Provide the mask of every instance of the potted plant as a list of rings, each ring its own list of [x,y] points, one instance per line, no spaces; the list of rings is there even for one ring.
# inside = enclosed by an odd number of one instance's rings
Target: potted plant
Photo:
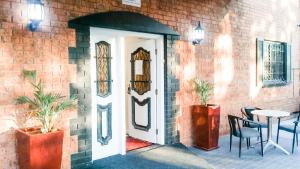
[[[219,131],[220,115],[220,106],[213,104],[207,104],[207,103],[210,98],[213,88],[212,84],[206,81],[199,79],[194,79],[195,89],[196,92],[200,100],[201,105],[193,105],[192,108],[192,127],[193,141],[193,145],[200,148],[208,151],[211,150],[218,148]]]
[[[16,133],[17,145],[17,149],[19,165],[20,169],[61,169],[62,151],[64,132],[63,130],[55,128],[55,124],[59,117],[61,112],[67,109],[74,107],[76,99],[73,97],[67,99],[59,93],[47,92],[44,90],[44,86],[40,80],[37,84],[35,80],[36,75],[36,71],[25,71],[23,72],[25,79],[29,78],[32,80],[31,83],[34,89],[33,97],[25,96],[21,96],[16,99],[16,104],[25,104],[28,106],[28,110],[26,114],[27,117],[37,120],[41,126],[24,128],[17,129]]]

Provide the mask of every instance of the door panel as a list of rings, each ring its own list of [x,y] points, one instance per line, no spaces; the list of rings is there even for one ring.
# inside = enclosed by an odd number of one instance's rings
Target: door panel
[[[131,119],[133,127],[136,129],[141,130],[148,132],[151,127],[151,98],[148,98],[144,100],[141,102],[136,98],[133,95],[131,98],[132,106],[131,104],[131,109],[132,119]]]
[[[119,120],[120,113],[116,107],[119,103],[118,97],[116,95],[117,79],[112,79],[117,76],[116,57],[117,41],[117,37],[106,35],[100,32],[95,28],[91,28],[90,44],[91,46],[91,60],[92,100],[92,146],[93,160],[99,159],[120,153],[120,141]]]
[[[106,106],[97,105],[97,141],[103,145],[108,145],[110,140],[112,139],[112,123],[111,119],[112,115],[112,105],[111,103]]]
[[[155,49],[156,41],[153,39],[138,39],[131,42],[128,46],[127,54],[130,56],[130,62],[128,59],[127,63],[130,63],[130,67],[131,71],[129,71],[131,79],[130,80],[128,95],[129,99],[128,114],[128,119],[129,123],[128,134],[133,137],[155,143],[157,142],[156,133],[156,97],[155,93],[156,85],[156,58]]]

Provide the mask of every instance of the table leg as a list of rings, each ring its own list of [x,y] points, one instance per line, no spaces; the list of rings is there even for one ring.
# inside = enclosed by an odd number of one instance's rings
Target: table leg
[[[272,117],[267,117],[268,130],[267,133],[267,140],[269,140],[267,141],[272,140]]]
[[[268,128],[267,137],[268,137],[267,139],[267,143],[264,148],[263,150],[264,154],[266,150],[269,146],[274,146],[278,148],[284,152],[284,153],[288,155],[291,154],[282,147],[272,140],[272,117],[267,117]]]

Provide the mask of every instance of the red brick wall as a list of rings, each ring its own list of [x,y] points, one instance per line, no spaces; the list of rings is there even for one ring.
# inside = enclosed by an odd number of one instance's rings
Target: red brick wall
[[[292,67],[299,68],[300,40],[300,29],[295,26],[299,23],[299,1],[242,1],[230,1],[224,6],[220,4],[220,6],[212,2],[208,3],[202,7],[204,14],[199,16],[202,18],[206,32],[204,43],[200,46],[195,47],[181,41],[177,45],[178,50],[181,54],[180,61],[180,65],[178,69],[178,77],[180,80],[180,90],[177,94],[177,101],[181,107],[181,116],[178,117],[178,127],[181,132],[181,141],[186,144],[191,145],[190,124],[190,105],[197,102],[195,93],[192,98],[190,92],[192,89],[189,80],[194,76],[209,80],[214,83],[214,89],[213,96],[210,102],[220,104],[221,106],[221,125],[220,132],[223,134],[228,132],[228,128],[226,114],[235,114],[240,115],[240,107],[249,105],[272,109],[279,109],[289,111],[294,111],[298,110],[299,104],[299,71],[295,70],[295,82],[285,87],[262,88],[256,86],[256,38],[261,37],[267,39],[287,42],[292,44]]]
[[[28,31],[26,27],[27,21],[27,15],[26,0],[0,0],[0,81],[0,137],[0,167],[7,169],[17,168],[15,146],[14,129],[22,125],[23,120],[22,116],[23,108],[14,105],[13,99],[22,94],[29,94],[31,87],[25,83],[21,73],[23,69],[36,69],[39,77],[47,84],[47,90],[59,91],[66,95],[69,91],[69,83],[73,82],[75,78],[76,66],[68,64],[68,47],[75,45],[75,31],[67,28],[67,22],[76,17],[89,14],[111,10],[122,10],[138,12],[154,18],[176,30],[181,34],[181,39],[175,44],[178,55],[177,76],[180,80],[180,89],[177,93],[176,102],[181,106],[177,120],[177,126],[180,131],[180,138],[182,143],[191,145],[190,122],[190,113],[189,106],[198,102],[195,94],[191,93],[189,82],[193,77],[197,76],[213,82],[215,87],[213,97],[210,102],[220,104],[222,109],[221,120],[221,133],[228,131],[226,114],[239,114],[240,107],[247,105],[253,105],[265,108],[273,108],[291,111],[298,110],[299,94],[299,74],[296,70],[294,84],[283,87],[261,89],[255,85],[255,40],[257,36],[273,40],[285,41],[292,44],[293,67],[299,67],[300,60],[299,56],[300,52],[300,28],[296,29],[296,24],[300,23],[299,16],[300,9],[298,0],[288,0],[284,1],[274,0],[200,0],[188,0],[184,1],[170,0],[143,0],[142,8],[129,7],[121,4],[121,0],[45,0],[45,19],[41,25],[41,30],[34,33]],[[71,111],[63,114],[60,126],[65,129],[64,153],[63,168],[70,168],[70,154],[76,152],[77,146],[76,137],[69,137],[69,119],[76,118],[76,111]],[[204,42],[199,46],[193,46],[190,42],[192,38],[191,33],[198,20],[202,21],[206,34]]]

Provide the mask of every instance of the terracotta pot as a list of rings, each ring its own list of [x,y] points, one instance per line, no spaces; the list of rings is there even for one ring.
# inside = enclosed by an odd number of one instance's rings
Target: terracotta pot
[[[193,144],[194,146],[208,151],[211,150],[218,148],[219,133],[220,117],[220,106],[211,104],[206,106],[200,105],[196,105],[192,106],[192,124]]]
[[[61,167],[62,155],[62,151],[64,132],[60,130],[53,132],[44,134],[40,133],[40,128],[29,128],[25,129],[18,129],[16,132],[17,146],[18,160],[20,169],[60,169]]]

